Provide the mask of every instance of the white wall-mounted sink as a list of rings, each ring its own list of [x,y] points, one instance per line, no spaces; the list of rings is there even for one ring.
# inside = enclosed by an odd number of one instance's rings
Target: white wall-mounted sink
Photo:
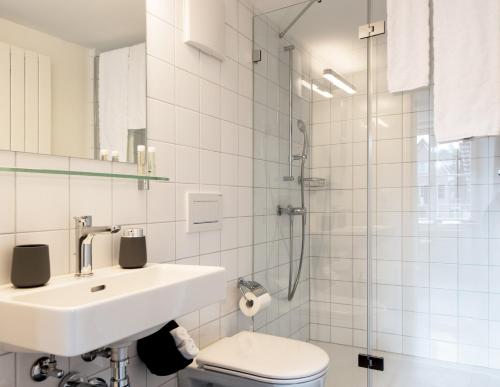
[[[53,277],[47,286],[31,289],[16,289],[9,285],[0,286],[0,342],[14,348],[65,356],[74,356],[139,335],[148,331],[182,315],[216,302],[222,301],[225,297],[225,270],[220,267],[197,266],[166,264],[150,264],[143,269],[127,270],[116,267],[96,270],[91,278],[77,278],[73,275]]]

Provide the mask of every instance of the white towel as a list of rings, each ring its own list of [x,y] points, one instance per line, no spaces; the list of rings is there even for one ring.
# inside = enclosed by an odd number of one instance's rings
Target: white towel
[[[180,326],[170,331],[170,333],[174,339],[177,348],[184,358],[189,359],[187,360],[193,359],[199,354],[199,350],[194,341],[189,334],[187,330],[184,327]]]
[[[184,358],[190,360],[195,358],[199,353],[199,349],[191,338],[190,340],[185,341],[183,345],[179,347],[178,348],[179,352],[181,353]]]
[[[435,134],[437,142],[447,142],[472,137],[500,135],[500,31],[499,27],[500,13],[500,0],[434,0],[434,100]]]
[[[146,129],[146,49],[144,43],[130,47],[129,60],[128,89],[128,108],[127,112],[128,116],[128,129]]]
[[[429,0],[387,0],[387,68],[388,88],[390,92],[399,92],[429,86],[430,61],[430,13]]]
[[[188,332],[184,327],[180,326],[170,331],[170,333],[174,339],[176,346],[178,347],[182,346],[184,342],[191,339],[191,337]]]
[[[100,149],[106,149],[110,151],[119,151],[120,161],[126,161],[128,133],[127,126],[128,84],[128,72],[129,48],[123,48],[101,53],[99,57],[99,88],[98,92],[99,108],[99,125]]]

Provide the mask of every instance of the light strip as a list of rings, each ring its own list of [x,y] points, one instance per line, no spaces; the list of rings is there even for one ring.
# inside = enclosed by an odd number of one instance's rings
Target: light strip
[[[330,92],[320,89],[317,85],[313,84],[312,86],[312,90],[326,98],[333,98],[333,96]]]
[[[330,92],[320,89],[316,84],[312,84],[302,79],[302,85],[308,89],[313,91],[325,98],[333,98],[333,96]]]
[[[339,74],[334,71],[330,69],[325,69],[323,72],[323,77],[333,84],[333,85],[351,95],[356,93],[356,91],[355,87]]]

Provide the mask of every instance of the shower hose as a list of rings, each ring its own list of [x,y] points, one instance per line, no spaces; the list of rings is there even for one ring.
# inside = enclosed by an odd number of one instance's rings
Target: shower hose
[[[301,209],[300,214],[302,222],[301,239],[301,247],[299,264],[295,280],[293,278],[293,267],[294,245],[293,241],[294,235],[294,215],[293,211],[289,213],[289,275],[288,298],[290,302],[293,298],[298,286],[303,265],[305,245],[305,237],[306,215],[307,214],[305,206],[304,189],[304,173],[306,157],[301,157],[301,174],[299,182],[301,191]]]

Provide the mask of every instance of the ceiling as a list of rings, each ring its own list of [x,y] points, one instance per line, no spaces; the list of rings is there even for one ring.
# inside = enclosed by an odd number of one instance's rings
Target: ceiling
[[[145,41],[146,32],[145,9],[145,0],[1,0],[0,5],[0,13],[1,17],[26,26],[83,46],[103,50],[125,46]]]
[[[289,31],[286,36],[308,48],[314,58],[320,59],[324,67],[330,67],[336,71],[345,74],[360,71],[366,67],[365,56],[360,55],[363,46],[358,37],[358,27],[367,23],[367,0],[323,0],[322,2],[313,4]],[[253,0],[257,10],[263,9],[268,11],[267,16],[283,30],[299,13],[305,6],[307,2],[295,0]],[[385,17],[385,0],[372,0],[375,20]],[[282,8],[275,11],[271,9]]]

